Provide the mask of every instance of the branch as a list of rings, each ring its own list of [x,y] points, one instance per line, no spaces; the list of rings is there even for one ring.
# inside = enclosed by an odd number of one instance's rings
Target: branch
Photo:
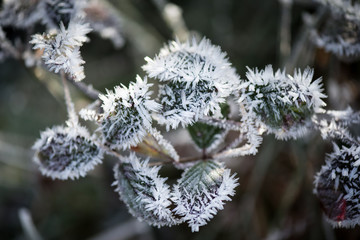
[[[102,94],[99,90],[95,89],[92,85],[88,85],[83,82],[76,82],[73,80],[69,78],[66,78],[70,83],[74,85],[74,86],[88,97],[91,99],[96,100],[98,99],[99,94]]]
[[[72,101],[66,79],[65,72],[62,70],[60,74],[64,88],[64,95],[68,113],[70,121],[75,125],[78,124],[78,117],[75,111],[74,105]]]
[[[2,28],[0,26],[0,44],[1,48],[5,49],[16,59],[20,59],[22,58],[22,54],[11,44],[6,37],[4,32]]]

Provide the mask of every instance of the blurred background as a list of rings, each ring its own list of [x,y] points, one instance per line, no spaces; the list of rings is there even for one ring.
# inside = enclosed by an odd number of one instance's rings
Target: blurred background
[[[21,61],[9,58],[0,62],[0,239],[29,239],[33,223],[43,239],[54,240],[58,239],[69,240],[81,239],[104,240],[137,239],[260,239],[268,240],[284,239],[360,239],[360,228],[348,229],[332,229],[322,216],[320,205],[313,192],[314,176],[324,162],[326,152],[332,152],[331,144],[322,140],[319,134],[315,133],[301,140],[293,141],[276,141],[272,135],[266,136],[258,154],[254,156],[228,160],[226,163],[239,178],[240,184],[232,201],[197,233],[192,233],[186,224],[169,228],[152,228],[132,217],[111,186],[113,179],[112,168],[116,159],[108,158],[86,177],[75,181],[55,181],[42,176],[32,161],[32,144],[47,127],[63,124],[67,117],[61,83],[55,75],[43,76],[27,69]],[[159,0],[111,0],[112,7],[121,21],[120,33],[124,41],[116,46],[93,32],[89,36],[91,41],[81,48],[85,64],[86,82],[103,92],[121,83],[126,85],[135,78],[136,74],[145,75],[141,68],[145,56],[154,57],[162,46],[176,35],[182,40],[189,34],[201,37],[205,36],[227,53],[231,62],[241,77],[245,76],[246,66],[263,68],[270,63],[275,68],[285,68],[291,74],[295,67],[303,68],[309,66],[315,68],[315,79],[322,76],[326,89],[328,109],[345,109],[348,105],[359,111],[360,70],[359,61],[343,62],[333,55],[315,47],[311,38],[311,28],[318,25],[317,18],[322,12],[321,6],[310,0],[177,0],[173,1]],[[90,99],[72,85],[71,92],[78,110],[91,103]],[[182,172],[168,165],[162,171],[163,176],[168,176],[171,184]],[[182,155],[188,155],[192,146],[181,141],[172,141]],[[360,129],[353,128],[354,133],[360,136]]]

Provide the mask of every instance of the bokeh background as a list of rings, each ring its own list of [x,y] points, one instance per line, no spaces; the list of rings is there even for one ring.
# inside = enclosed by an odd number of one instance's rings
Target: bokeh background
[[[194,233],[184,224],[170,228],[153,228],[139,222],[131,216],[110,185],[113,181],[112,168],[116,159],[108,158],[86,177],[75,181],[54,181],[41,175],[33,163],[31,146],[39,136],[39,132],[54,125],[62,124],[67,119],[61,84],[55,74],[45,78],[38,78],[19,61],[8,59],[0,63],[0,239],[29,239],[24,230],[27,216],[31,216],[33,223],[43,239],[53,240],[60,239],[66,240],[87,239],[99,240],[142,239],[262,239],[267,240],[284,239],[360,239],[360,228],[348,229],[332,229],[322,216],[320,205],[313,192],[314,175],[324,162],[326,153],[331,151],[331,143],[322,141],[320,135],[315,133],[301,140],[284,142],[275,140],[273,136],[266,136],[258,154],[254,156],[228,160],[226,164],[241,179],[232,202],[228,202],[209,224],[200,228],[200,233]],[[198,37],[206,36],[228,53],[229,58],[239,75],[245,77],[246,66],[262,68],[271,63],[276,68],[285,68],[291,74],[294,67],[312,66],[315,70],[315,77],[323,77],[329,109],[345,109],[348,104],[359,111],[360,70],[358,62],[346,63],[314,46],[309,33],[308,21],[319,12],[320,6],[310,0],[279,1],[275,0],[180,0],[173,1],[156,0],[111,0],[112,4],[122,19],[124,47],[114,48],[110,41],[101,38],[95,34],[89,34],[91,41],[81,48],[85,63],[86,82],[103,92],[119,84],[126,84],[135,79],[136,74],[144,76],[141,66],[145,56],[153,57],[166,42],[174,38],[174,32],[181,33],[186,30]],[[92,101],[71,85],[71,92],[78,110]],[[191,153],[192,145],[172,137],[175,147],[184,155]],[[169,166],[162,169],[162,174],[169,177],[169,182],[174,182],[181,172]],[[167,14],[179,20],[180,30],[170,26],[164,15],[164,6],[171,7]],[[360,130],[354,126],[354,133],[360,135]],[[184,133],[181,138],[189,137]]]

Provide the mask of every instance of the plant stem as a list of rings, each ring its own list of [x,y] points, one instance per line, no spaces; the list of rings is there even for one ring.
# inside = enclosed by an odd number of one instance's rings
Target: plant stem
[[[100,91],[94,88],[93,87],[92,85],[88,85],[83,82],[75,82],[75,81],[68,78],[67,79],[68,81],[74,85],[74,86],[88,97],[93,100],[97,100],[100,93],[101,95],[102,93]]]
[[[69,114],[69,119],[71,122],[71,123],[75,125],[78,124],[78,117],[75,111],[74,105],[71,99],[70,92],[67,83],[65,73],[62,69],[61,73],[61,77],[64,88],[64,95],[67,108],[68,116]]]
[[[279,0],[279,1],[281,5],[281,10],[280,31],[280,65],[283,66],[290,55],[291,51],[291,16],[292,0]]]

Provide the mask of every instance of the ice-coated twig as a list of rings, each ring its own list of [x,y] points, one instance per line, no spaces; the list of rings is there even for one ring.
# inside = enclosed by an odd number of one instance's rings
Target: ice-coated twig
[[[74,104],[71,99],[70,92],[68,87],[66,78],[65,73],[66,72],[62,71],[60,73],[64,89],[64,95],[68,113],[70,122],[74,125],[77,125],[79,121],[78,118],[77,113],[76,115]]]

